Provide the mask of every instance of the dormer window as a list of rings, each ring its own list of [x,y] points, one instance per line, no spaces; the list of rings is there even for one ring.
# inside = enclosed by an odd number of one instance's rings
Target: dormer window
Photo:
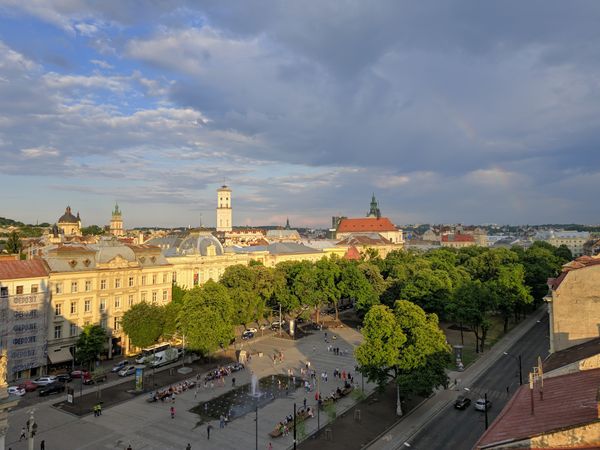
[[[153,264],[154,262],[155,264],[156,258],[155,256],[151,256],[150,259],[150,260]]]
[[[73,259],[69,261],[69,264],[71,268],[73,268],[77,265],[77,261]]]
[[[85,259],[83,262],[83,263],[85,267],[89,267],[89,266],[91,263],[90,259]]]

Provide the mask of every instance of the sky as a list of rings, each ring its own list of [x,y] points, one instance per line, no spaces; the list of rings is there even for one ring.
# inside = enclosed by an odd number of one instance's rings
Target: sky
[[[68,204],[80,214],[84,225],[107,224],[116,200],[122,209],[125,226],[215,226],[216,188],[225,183],[232,188],[234,225],[283,225],[288,216],[292,226],[326,227],[334,215],[365,216],[374,192],[383,214],[396,223],[532,224],[549,223],[599,223],[600,155],[600,1],[516,0],[493,1],[309,0],[298,2],[279,0],[200,1],[148,0],[0,0],[0,216],[28,222],[55,222]]]

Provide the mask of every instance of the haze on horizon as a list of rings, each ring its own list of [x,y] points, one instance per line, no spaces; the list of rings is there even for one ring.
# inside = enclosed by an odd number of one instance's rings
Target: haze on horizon
[[[314,0],[303,3],[249,0],[223,3],[216,0],[198,1],[129,2],[80,0],[33,2],[0,0],[0,154],[2,162],[0,215],[29,223],[57,220],[68,204],[81,213],[84,224],[106,224],[115,201],[120,202],[126,227],[199,225],[214,226],[215,188],[224,183],[233,187],[234,225],[283,225],[287,216],[293,226],[329,226],[331,215],[364,216],[374,191],[384,215],[396,223],[599,223],[595,199],[600,189],[600,68],[600,3],[593,1],[414,2],[389,0],[377,2]]]

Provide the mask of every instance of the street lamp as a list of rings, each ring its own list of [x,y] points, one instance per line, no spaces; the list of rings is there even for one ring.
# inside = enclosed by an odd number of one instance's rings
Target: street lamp
[[[521,354],[518,355],[518,358],[511,354],[505,351],[503,354],[511,357],[517,361],[519,369],[519,380],[521,386],[523,384],[522,375],[522,367]]]
[[[28,433],[28,450],[33,450],[34,448],[34,438],[37,431],[38,426],[34,418],[34,410],[30,410],[30,417],[26,424]]]

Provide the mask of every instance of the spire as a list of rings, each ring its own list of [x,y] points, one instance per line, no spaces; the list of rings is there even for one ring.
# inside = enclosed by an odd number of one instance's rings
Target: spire
[[[289,218],[286,218],[286,223],[285,228],[286,230],[290,230],[291,229],[289,221]]]
[[[121,210],[120,212],[118,204],[119,203],[115,202],[115,206],[114,210],[112,214],[113,216],[117,216],[121,215]]]
[[[378,208],[378,203],[375,197],[374,193],[373,192],[370,205],[370,209],[367,215],[367,217],[374,217],[379,218],[381,217],[381,213],[379,207]]]

